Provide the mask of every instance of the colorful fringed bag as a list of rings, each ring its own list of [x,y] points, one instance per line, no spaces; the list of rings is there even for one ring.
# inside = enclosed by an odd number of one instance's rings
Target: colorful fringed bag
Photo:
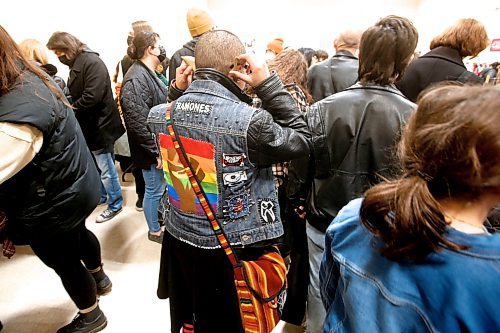
[[[243,327],[246,333],[269,333],[279,321],[278,298],[286,287],[286,266],[278,250],[274,248],[261,256],[257,260],[247,261],[239,260],[233,250],[220,224],[217,219],[199,182],[193,171],[179,137],[175,131],[170,115],[172,103],[167,106],[166,116],[167,127],[175,148],[189,178],[192,187],[214,231],[219,243],[233,266],[234,276]]]

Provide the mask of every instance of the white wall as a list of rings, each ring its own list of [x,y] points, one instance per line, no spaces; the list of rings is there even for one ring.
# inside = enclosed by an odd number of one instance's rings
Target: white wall
[[[97,0],[63,1],[47,0],[43,2],[31,0],[0,0],[0,23],[18,43],[27,38],[34,38],[46,44],[52,33],[56,31],[66,31],[73,34],[92,49],[99,53],[106,64],[110,72],[114,72],[115,66],[125,53],[127,48],[126,41],[127,35],[131,28],[130,23],[137,20],[148,20],[163,39],[167,54],[171,54],[183,44],[191,39],[185,20],[186,11],[189,7],[194,6],[207,9],[205,0],[183,0],[169,1],[151,0],[121,1]],[[66,79],[68,71],[67,67],[59,63],[56,57],[50,51],[50,61],[58,67],[60,75]]]
[[[0,24],[19,42],[26,38],[36,38],[45,44],[53,31],[68,31],[76,36],[100,54],[111,73],[126,49],[126,38],[132,21],[143,19],[149,21],[162,37],[168,56],[191,38],[185,22],[186,9],[193,6],[210,9],[219,28],[233,31],[244,41],[256,40],[256,51],[263,51],[267,42],[276,37],[284,37],[287,46],[321,48],[333,54],[333,40],[338,33],[347,28],[362,29],[372,25],[378,18],[391,14],[406,16],[413,20],[420,33],[419,50],[425,52],[432,37],[459,18],[466,17],[478,18],[487,26],[491,38],[500,38],[500,9],[500,0],[415,0],[255,0],[247,2],[239,2],[228,0],[183,0],[167,1],[163,0],[121,1],[92,0],[78,1],[60,1],[48,0],[42,3],[32,0],[2,0],[0,12]],[[489,62],[500,59],[500,52],[485,52],[478,60]],[[62,77],[67,77],[67,68],[59,63],[56,57],[51,54],[51,62],[59,68]]]

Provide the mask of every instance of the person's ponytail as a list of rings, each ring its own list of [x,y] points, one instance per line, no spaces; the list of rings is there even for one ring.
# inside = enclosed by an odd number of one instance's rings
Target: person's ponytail
[[[374,234],[382,239],[385,244],[381,252],[385,257],[394,260],[405,260],[418,261],[424,258],[428,253],[438,251],[440,247],[444,246],[450,249],[459,250],[464,248],[447,240],[444,236],[447,224],[436,200],[430,192],[425,175],[418,174],[412,175],[407,175],[397,180],[383,183],[373,187],[366,192],[360,213],[362,223]]]
[[[141,58],[142,57],[139,57],[137,53],[137,49],[135,45],[132,42],[127,49],[127,55],[133,60],[137,60]]]

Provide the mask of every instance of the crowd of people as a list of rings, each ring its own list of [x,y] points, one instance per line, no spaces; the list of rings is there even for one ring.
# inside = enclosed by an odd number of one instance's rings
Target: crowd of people
[[[113,81],[98,53],[68,32],[55,32],[45,45],[31,38],[17,44],[0,25],[0,234],[4,256],[13,256],[16,245],[29,245],[37,257],[57,274],[79,313],[57,333],[98,332],[105,328],[108,320],[99,306],[98,298],[111,292],[112,282],[103,269],[99,240],[85,225],[87,217],[100,205],[107,205],[94,222],[108,222],[122,211],[123,199],[115,162],[116,140],[125,140],[129,152],[122,154],[135,178],[138,210],[143,210],[148,229],[147,238],[162,245],[157,297],[170,300],[171,333],[258,332],[490,332],[500,331],[497,307],[500,296],[500,237],[496,232],[500,224],[500,89],[496,85],[498,62],[480,73],[467,70],[463,58],[476,56],[490,44],[485,27],[476,19],[462,19],[432,39],[429,52],[417,57],[418,31],[408,18],[387,15],[363,32],[346,29],[335,38],[333,57],[320,50],[288,48],[281,36],[270,40],[263,60],[248,52],[239,38],[227,30],[217,30],[209,12],[194,8],[187,11],[187,23],[192,39],[168,58],[159,34],[145,21],[135,21],[128,36],[126,54],[118,63]],[[255,329],[251,317],[269,323],[267,313],[248,309],[237,280],[238,265],[277,254],[288,269],[286,286],[276,295],[251,299],[279,314],[279,321],[266,330]],[[66,83],[48,61],[46,47],[70,70]],[[266,269],[260,267],[261,286],[274,283]]]

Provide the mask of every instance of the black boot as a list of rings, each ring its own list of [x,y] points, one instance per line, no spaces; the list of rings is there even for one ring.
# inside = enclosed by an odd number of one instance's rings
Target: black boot
[[[82,314],[83,313],[78,313],[71,323],[59,329],[56,333],[93,333],[101,331],[107,326],[107,320],[103,312],[102,312],[98,306],[97,308],[88,313]]]
[[[101,264],[101,268],[99,271],[95,272],[91,272],[92,275],[96,283],[97,291],[97,295],[102,296],[106,295],[111,292],[112,287],[112,283],[107,275],[105,274]]]

